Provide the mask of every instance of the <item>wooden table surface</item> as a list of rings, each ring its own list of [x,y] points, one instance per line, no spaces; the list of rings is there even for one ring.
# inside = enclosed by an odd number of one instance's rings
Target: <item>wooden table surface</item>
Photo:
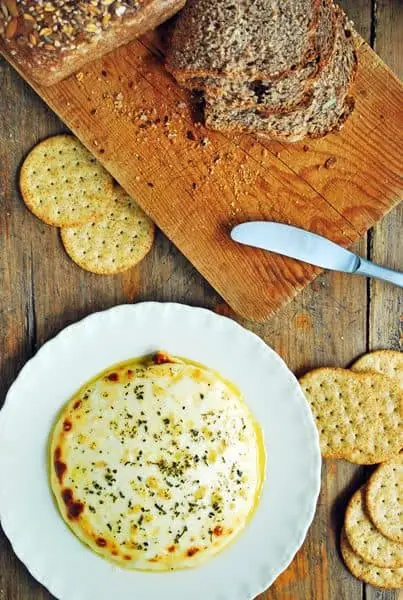
[[[22,159],[37,141],[49,135],[63,131],[64,127],[9,66],[0,60],[0,407],[8,388],[22,366],[42,344],[65,326],[90,313],[122,303],[150,300],[176,301],[206,307],[236,319],[235,315],[179,252],[159,233],[153,250],[140,266],[120,276],[100,277],[82,271],[69,260],[62,249],[57,230],[42,224],[25,209],[17,189],[17,173]],[[379,282],[333,274],[324,274],[267,324],[259,325],[243,321],[244,325],[259,335],[279,353],[297,375],[315,366],[346,366],[357,356],[371,349],[384,348],[403,349],[403,290]],[[314,521],[304,545],[289,568],[260,599],[265,600],[390,600],[403,599],[403,593],[376,590],[354,579],[343,566],[338,549],[338,538],[347,500],[372,470],[341,461],[326,461],[323,466],[322,488]],[[403,77],[403,0],[344,0],[343,5],[361,33],[399,77]],[[353,248],[372,260],[403,270],[403,207],[402,203]],[[8,542],[0,529],[0,600],[48,600],[53,597],[34,580],[14,555]]]

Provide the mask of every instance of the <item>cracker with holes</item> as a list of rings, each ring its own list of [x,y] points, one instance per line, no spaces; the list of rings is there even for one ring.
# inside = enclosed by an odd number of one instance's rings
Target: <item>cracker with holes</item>
[[[154,225],[137,204],[117,185],[114,191],[114,199],[113,206],[102,220],[78,227],[61,229],[61,236],[65,249],[74,262],[87,271],[98,274],[114,274],[127,270],[142,260],[152,247],[154,236]]]
[[[376,373],[354,373],[349,370],[342,369],[322,368],[307,373],[299,382],[311,407],[319,433],[322,455],[327,458],[343,458],[356,464],[374,464],[387,460],[397,454],[402,446],[403,434],[402,412],[403,408],[403,392],[394,380],[384,375]]]
[[[399,385],[403,390],[403,353],[398,351],[384,350],[369,353],[363,356],[354,363],[351,368],[355,372],[372,371],[379,372],[394,378],[398,381]]]
[[[75,137],[67,135],[59,135],[47,139],[36,146],[29,154],[23,164],[20,175],[20,188],[25,203],[31,212],[47,224],[62,227],[79,225],[102,218],[109,210],[113,201],[113,181],[111,177],[99,163]]]
[[[350,544],[343,528],[341,535],[340,547],[344,562],[351,573],[357,578],[369,584],[380,588],[397,589],[403,586],[403,568],[389,568],[379,567],[369,563],[355,553]]]
[[[350,544],[355,553],[369,563],[381,567],[390,568],[403,567],[403,545],[393,541],[384,536],[375,526],[370,519],[366,510],[365,489],[363,485],[351,498],[346,511],[344,526],[347,537]]]
[[[366,493],[366,505],[371,519],[380,532],[391,540],[403,544],[403,453],[401,452],[398,456],[378,467],[369,480]]]

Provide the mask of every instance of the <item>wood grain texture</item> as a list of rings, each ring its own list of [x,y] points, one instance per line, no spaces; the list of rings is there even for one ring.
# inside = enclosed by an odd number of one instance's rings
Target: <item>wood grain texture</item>
[[[370,344],[372,348],[393,348],[397,350],[403,349],[403,293],[397,294],[392,287],[378,281],[371,281],[370,330]],[[374,42],[375,48],[381,55],[385,56],[398,77],[403,78],[403,3],[392,3],[382,1],[377,3],[375,16],[377,24]],[[393,214],[388,216],[375,227],[371,237],[371,259],[381,264],[386,264],[403,272],[403,201],[399,206]],[[403,144],[401,150],[401,156],[403,161]]]
[[[173,300],[207,307],[238,320],[259,335],[282,355],[298,376],[312,367],[325,365],[346,366],[360,354],[375,347],[398,347],[399,323],[402,313],[402,291],[391,286],[369,287],[364,279],[336,274],[323,274],[266,323],[258,324],[236,317],[234,313],[178,250],[160,232],[150,255],[136,268],[116,277],[97,277],[79,270],[64,254],[56,230],[43,225],[26,210],[19,196],[16,181],[19,165],[26,153],[39,139],[64,130],[63,126],[20,78],[0,58],[0,373],[0,405],[9,386],[20,368],[42,343],[68,324],[87,314],[118,303],[145,300]],[[403,600],[397,592],[383,592],[364,586],[345,570],[338,551],[338,536],[348,499],[368,475],[367,470],[341,461],[325,461],[322,473],[322,489],[315,519],[305,543],[290,567],[261,598],[268,600]],[[377,3],[377,28],[371,20],[372,11],[371,0],[344,0],[343,4],[364,36],[376,31],[377,50],[396,72],[403,74],[403,55],[395,49],[403,42],[403,23],[400,0]],[[14,555],[4,536],[0,531],[0,600],[49,600],[53,597],[33,579]],[[402,268],[402,206],[392,211],[377,227],[367,247],[365,236],[352,247],[364,257],[369,250],[372,258]],[[380,18],[381,7],[385,17]]]
[[[387,69],[366,43],[359,52],[359,70],[352,91],[356,101],[356,107],[352,116],[346,123],[341,135],[330,135],[323,139],[277,147],[277,156],[301,178],[322,195],[333,208],[339,212],[356,231],[363,233],[391,208],[399,203],[403,194],[401,184],[403,175],[401,164],[401,150],[403,142],[403,104],[402,87],[393,73]],[[331,156],[333,161],[331,169],[326,169],[326,161]],[[390,126],[390,135],[383,136]]]
[[[49,229],[29,216],[18,196],[16,185],[16,170],[23,156],[39,138],[62,129],[60,122],[27,88],[4,63],[0,63],[0,276],[0,405],[6,392],[19,370],[38,348],[36,316],[41,314],[40,302],[35,289],[34,259],[44,261],[42,252],[48,245]],[[52,597],[29,574],[13,553],[8,541],[2,533],[0,539],[0,600],[47,600]]]
[[[359,69],[355,86],[356,108],[342,133],[304,144],[289,146],[256,141],[252,136],[228,136],[205,130],[201,123],[195,123],[185,94],[164,70],[159,50],[151,52],[148,37],[144,43],[137,41],[94,63],[77,75],[49,88],[34,87],[38,93],[101,161],[128,192],[132,194],[160,227],[234,309],[242,316],[262,322],[296,295],[319,271],[305,264],[257,250],[244,248],[232,242],[228,234],[233,225],[244,220],[265,219],[291,223],[324,235],[345,246],[349,246],[398,202],[403,186],[400,149],[403,138],[403,88],[392,73],[361,39],[359,53]]]
[[[370,349],[387,348],[392,348],[403,351],[403,292],[381,282],[372,280],[369,284],[370,295],[368,315],[369,319],[368,328],[368,341]],[[399,78],[403,78],[403,2],[392,3],[382,0],[375,4],[374,16],[376,23],[373,42],[375,50],[382,55]],[[398,208],[379,223],[370,234],[369,257],[374,261],[403,271],[403,201]],[[370,586],[366,586],[366,600],[403,600],[403,590],[399,592],[387,591],[380,591]],[[403,147],[401,153],[403,159]]]

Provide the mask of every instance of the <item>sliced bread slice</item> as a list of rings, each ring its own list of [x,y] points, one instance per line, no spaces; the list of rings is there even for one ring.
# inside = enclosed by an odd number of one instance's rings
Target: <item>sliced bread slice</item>
[[[320,18],[315,37],[316,54],[314,59],[301,68],[293,70],[288,74],[273,80],[264,79],[248,81],[244,81],[228,78],[209,77],[205,78],[191,78],[185,83],[185,87],[206,92],[206,100],[212,104],[219,103],[224,108],[244,108],[255,107],[261,109],[267,114],[282,112],[288,112],[302,106],[307,106],[313,97],[313,88],[315,79],[327,64],[334,48],[337,19],[337,13],[332,0],[321,0],[320,13]]]
[[[355,75],[357,63],[354,37],[350,26],[344,18],[337,28],[335,47],[330,62],[315,83],[313,94],[313,99],[308,108],[300,108],[285,114],[264,115],[255,109],[224,109],[220,105],[206,104],[205,113],[206,125],[213,129],[224,131],[236,130],[257,133],[276,140],[288,142],[298,141],[307,136],[312,137],[320,137],[340,127],[352,111],[354,104],[353,99],[348,96],[348,91]]]
[[[170,47],[167,57],[166,66],[179,82],[184,82],[191,77],[224,76],[244,80],[248,78],[256,79],[261,78],[270,79],[275,78],[309,62],[315,58],[315,47],[316,31],[319,21],[319,9],[321,0],[243,0],[188,0],[176,23],[172,33]]]

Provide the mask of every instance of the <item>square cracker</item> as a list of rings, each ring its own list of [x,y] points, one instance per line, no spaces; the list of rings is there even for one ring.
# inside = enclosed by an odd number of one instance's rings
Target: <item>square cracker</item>
[[[403,408],[403,392],[395,381],[384,375],[373,373],[355,373],[345,369],[322,368],[307,373],[300,381],[301,386],[310,405],[319,431],[321,449],[323,457],[340,458],[359,464],[374,464],[387,460],[397,454],[402,446],[403,434],[402,412]]]

